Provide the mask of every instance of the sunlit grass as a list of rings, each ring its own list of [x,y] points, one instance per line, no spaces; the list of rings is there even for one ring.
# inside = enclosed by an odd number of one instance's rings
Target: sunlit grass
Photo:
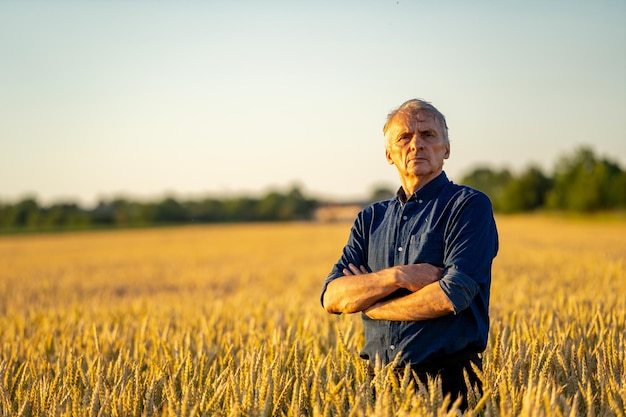
[[[67,416],[306,415],[348,416],[445,415],[447,401],[435,390],[413,394],[408,380],[398,382],[385,372],[368,382],[365,364],[357,356],[363,340],[359,316],[328,316],[319,305],[319,289],[348,236],[349,224],[302,224],[204,226],[128,231],[111,231],[0,237],[0,415]],[[472,407],[487,416],[624,415],[626,370],[626,222],[592,222],[521,216],[498,218],[502,249],[495,263],[492,293],[492,327],[484,368],[485,397],[470,397]],[[370,394],[370,386],[376,386],[376,401]]]

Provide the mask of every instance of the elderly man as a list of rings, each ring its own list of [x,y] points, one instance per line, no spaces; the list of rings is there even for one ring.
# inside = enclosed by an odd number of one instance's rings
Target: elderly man
[[[441,378],[443,392],[455,398],[463,396],[461,408],[467,408],[467,388],[464,377],[464,370],[468,373],[471,384],[481,389],[481,383],[472,366],[482,369],[481,354],[486,347],[489,327],[489,303],[492,262],[498,251],[498,237],[490,200],[486,195],[474,189],[452,183],[443,171],[443,162],[451,154],[445,117],[432,105],[426,101],[414,99],[406,102],[388,115],[384,128],[386,160],[397,169],[401,185],[395,198],[370,205],[358,214],[341,256],[324,282],[321,298],[322,304],[329,313],[362,313],[366,341],[359,356],[373,364],[378,360],[384,365],[396,360],[401,370],[410,365],[413,373],[424,383],[429,376]]]

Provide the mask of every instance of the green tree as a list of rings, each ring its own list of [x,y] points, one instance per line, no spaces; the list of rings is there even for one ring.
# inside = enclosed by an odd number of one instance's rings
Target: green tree
[[[41,220],[42,212],[43,208],[38,203],[35,197],[29,197],[24,198],[15,204],[4,204],[0,205],[0,228],[13,229],[27,228],[32,229],[37,228]]]
[[[182,205],[173,197],[167,197],[156,205],[153,219],[155,222],[162,223],[178,223],[187,221],[189,218],[186,208]]]
[[[317,204],[316,200],[307,199],[298,186],[293,186],[285,195],[275,191],[271,191],[264,196],[258,203],[258,210],[257,217],[259,220],[282,221],[301,220],[310,219],[313,211]]]
[[[461,183],[479,190],[488,195],[492,201],[495,210],[500,211],[502,202],[505,197],[504,194],[506,188],[513,177],[508,169],[495,170],[485,166],[475,168],[461,179]]]
[[[279,220],[282,214],[281,212],[282,208],[285,204],[285,197],[279,193],[275,191],[271,191],[264,196],[258,203],[258,218],[261,220]]]
[[[249,197],[238,197],[226,201],[224,205],[224,221],[255,221],[259,220],[258,199],[254,199]]]
[[[608,183],[609,197],[608,195],[609,201],[608,202],[610,207],[620,209],[626,209],[626,171],[622,171],[612,176]]]
[[[56,203],[41,211],[41,218],[37,225],[38,227],[42,227],[48,229],[53,228],[84,228],[90,226],[92,223],[92,217],[90,213],[80,207],[77,203],[71,202],[64,202],[60,203]]]
[[[518,176],[511,179],[505,187],[498,201],[499,206],[499,210],[507,213],[535,210],[544,206],[546,196],[552,185],[551,179],[544,175],[540,168],[534,166],[530,166]]]
[[[548,207],[556,209],[578,211],[591,211],[618,208],[623,203],[625,191],[619,188],[625,183],[622,179],[623,172],[618,164],[609,160],[598,158],[590,147],[583,146],[576,150],[571,154],[561,157],[556,166],[554,177],[554,186],[548,196]]]
[[[9,226],[23,227],[27,226],[34,227],[37,218],[38,220],[40,208],[38,203],[34,197],[27,197],[17,203],[13,208],[12,216],[8,217],[11,218]]]
[[[285,202],[282,211],[282,216],[288,220],[300,220],[311,219],[314,210],[317,206],[317,201],[305,197],[299,186],[296,185],[291,188],[286,195]]]
[[[208,198],[198,201],[192,201],[186,204],[191,221],[196,222],[218,222],[224,220],[224,216],[223,201],[213,198]]]

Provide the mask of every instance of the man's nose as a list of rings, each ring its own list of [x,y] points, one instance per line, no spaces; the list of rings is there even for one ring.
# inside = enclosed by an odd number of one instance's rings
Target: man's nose
[[[424,145],[424,141],[423,140],[419,134],[416,134],[412,136],[410,144],[412,149],[423,149]]]

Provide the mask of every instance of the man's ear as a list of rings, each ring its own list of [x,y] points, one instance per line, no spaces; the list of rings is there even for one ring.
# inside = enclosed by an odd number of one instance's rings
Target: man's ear
[[[388,149],[385,149],[385,155],[387,162],[391,165],[395,164],[394,163],[392,159]]]
[[[450,156],[450,146],[448,143],[446,146],[446,151],[444,155],[444,159],[448,159]]]

